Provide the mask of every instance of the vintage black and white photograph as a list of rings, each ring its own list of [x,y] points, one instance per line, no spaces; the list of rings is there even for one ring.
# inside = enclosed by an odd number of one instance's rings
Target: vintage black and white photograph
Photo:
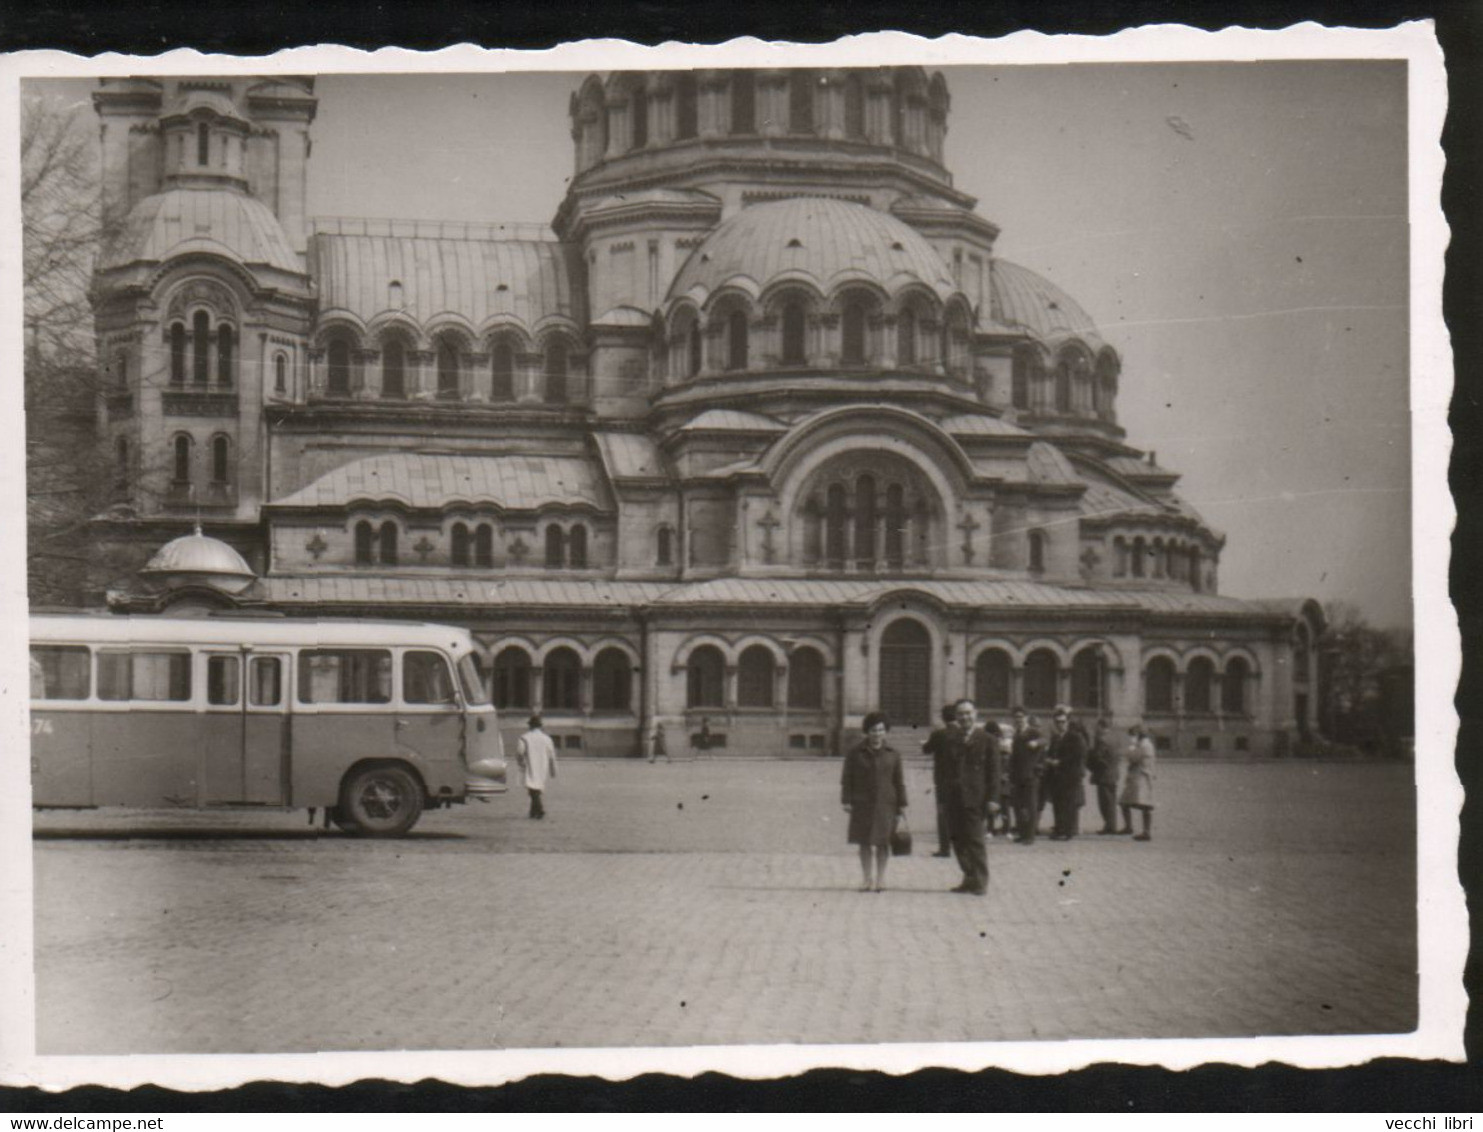
[[[1268,54],[932,52],[897,41],[791,53],[610,51],[559,66],[324,53],[262,60],[123,60],[22,74],[19,113],[29,668],[29,772],[15,776],[27,871],[31,1032],[36,1060],[149,1055],[480,1053],[472,1073],[500,1074],[509,1051],[546,1051],[568,1069],[625,1050],[647,1065],[713,1066],[729,1047],[793,1047],[811,1064],[845,1064],[905,1044],[923,1064],[990,1063],[996,1042],[1074,1053],[1216,1038],[1223,1058],[1341,1061],[1410,1049],[1430,1021],[1461,1026],[1455,970],[1429,1016],[1424,942],[1459,906],[1418,888],[1427,837],[1455,838],[1455,807],[1427,821],[1428,764],[1451,773],[1450,721],[1417,710],[1456,641],[1417,651],[1413,602],[1437,560],[1413,559],[1413,534],[1444,485],[1416,481],[1451,381],[1446,354],[1419,347],[1439,324],[1436,182],[1440,70],[1421,31]]]

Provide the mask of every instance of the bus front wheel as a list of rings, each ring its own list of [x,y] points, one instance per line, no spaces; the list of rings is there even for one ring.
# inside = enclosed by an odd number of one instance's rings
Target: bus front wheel
[[[421,784],[409,771],[397,766],[373,766],[355,772],[345,781],[338,813],[361,835],[375,837],[398,836],[410,830],[419,818],[423,808],[423,794]]]

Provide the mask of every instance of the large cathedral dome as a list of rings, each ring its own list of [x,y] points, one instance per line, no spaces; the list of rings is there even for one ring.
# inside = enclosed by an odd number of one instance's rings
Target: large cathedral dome
[[[912,285],[926,286],[943,301],[956,290],[947,265],[919,233],[890,215],[863,205],[826,198],[798,197],[748,206],[720,225],[695,249],[673,282],[668,298],[690,297],[700,305],[723,287],[739,287],[754,296],[782,278],[807,283],[826,296],[848,282],[874,284],[891,296]]]
[[[1082,306],[1060,287],[1032,271],[1012,262],[995,257],[992,267],[992,317],[1000,324],[1025,333],[1050,346],[1069,339],[1079,339],[1095,351],[1104,344],[1095,322]]]
[[[214,254],[245,265],[259,265],[297,273],[303,269],[274,213],[260,201],[239,191],[207,188],[174,188],[142,199],[129,214],[117,236],[109,242],[97,267],[101,272],[142,262],[154,263],[189,253]]]

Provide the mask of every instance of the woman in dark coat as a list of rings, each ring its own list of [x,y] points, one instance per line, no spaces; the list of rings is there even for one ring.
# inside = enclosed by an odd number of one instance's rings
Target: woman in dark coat
[[[841,795],[844,810],[849,813],[848,842],[858,846],[863,879],[860,891],[883,891],[890,837],[907,804],[902,760],[899,754],[886,744],[887,720],[881,712],[871,712],[863,721],[864,741],[846,755],[843,769]],[[875,863],[874,878],[872,874],[872,857]]]

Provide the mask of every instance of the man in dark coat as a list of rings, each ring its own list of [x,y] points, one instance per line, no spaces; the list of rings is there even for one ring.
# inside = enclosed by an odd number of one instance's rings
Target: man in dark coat
[[[1087,763],[1091,781],[1095,788],[1103,824],[1098,833],[1104,835],[1117,834],[1117,790],[1121,773],[1121,755],[1111,739],[1111,721],[1103,716],[1096,721],[1094,738],[1088,754]]]
[[[1054,811],[1054,830],[1051,836],[1053,840],[1069,840],[1079,833],[1079,813],[1085,799],[1083,785],[1088,746],[1084,730],[1072,723],[1070,709],[1063,704],[1053,708],[1052,735],[1046,751],[1047,779]]]
[[[989,880],[985,820],[999,808],[995,799],[1000,767],[997,725],[991,725],[993,733],[976,726],[976,708],[971,700],[963,699],[955,705],[956,726],[948,745],[949,756],[944,775],[945,797],[952,836],[952,845],[964,874],[962,882],[952,891],[977,895],[986,895]]]
[[[950,824],[944,800],[944,776],[949,758],[949,742],[955,726],[956,712],[955,704],[946,704],[941,711],[942,726],[934,730],[922,746],[922,752],[933,757],[933,778],[938,844],[938,848],[934,856],[942,858],[950,857]]]
[[[1040,733],[1030,722],[1024,707],[1015,707],[1012,714],[1014,731],[1011,741],[1009,777],[1016,825],[1016,843],[1034,844],[1040,806],[1039,793],[1040,789],[1044,743]]]

